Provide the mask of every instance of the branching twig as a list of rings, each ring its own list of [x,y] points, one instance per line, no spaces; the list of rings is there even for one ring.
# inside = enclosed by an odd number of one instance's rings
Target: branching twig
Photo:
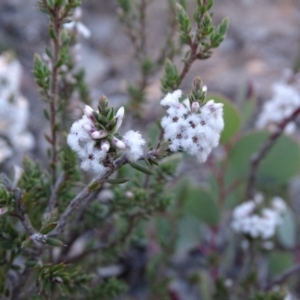
[[[283,120],[278,126],[278,127],[275,132],[272,133],[258,151],[252,156],[251,161],[250,169],[249,173],[247,186],[246,193],[246,199],[252,199],[254,195],[258,168],[261,162],[283,132],[287,124],[292,121],[295,120],[300,113],[300,107],[295,110],[294,110],[292,114]]]
[[[63,231],[65,226],[68,219],[72,213],[81,203],[87,197],[93,192],[90,187],[97,183],[101,183],[102,182],[106,179],[122,166],[128,162],[126,155],[124,155],[115,160],[113,166],[109,169],[103,174],[95,179],[87,186],[80,192],[79,192],[75,198],[73,198],[64,212],[60,217],[59,219],[56,227],[51,234],[51,235],[55,235],[59,234]],[[140,158],[140,160],[146,159],[148,158],[157,156],[157,150],[154,150],[150,151]]]
[[[296,264],[298,265],[293,266],[285,271],[280,275],[266,285],[265,290],[270,290],[273,286],[282,284],[283,283],[288,280],[291,276],[298,272],[300,272],[300,264]]]

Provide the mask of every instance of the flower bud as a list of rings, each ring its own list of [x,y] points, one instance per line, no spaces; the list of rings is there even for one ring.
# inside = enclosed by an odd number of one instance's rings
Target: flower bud
[[[123,106],[120,108],[119,109],[116,114],[115,117],[117,119],[117,123],[116,126],[115,131],[119,131],[117,130],[119,129],[121,125],[123,120],[124,114],[125,111]]]
[[[191,107],[191,111],[194,112],[198,112],[200,107],[200,106],[198,102],[193,102]]]
[[[93,113],[94,111],[90,106],[86,105],[85,106],[83,110],[84,114],[89,118],[91,118],[92,115],[93,117]]]
[[[0,216],[5,214],[8,210],[8,207],[1,207],[0,210]]]
[[[202,92],[206,93],[207,91],[207,86],[205,84],[202,88]]]
[[[115,116],[115,118],[119,118],[123,119],[125,110],[124,111],[124,107],[123,106],[119,108]]]
[[[108,141],[103,141],[101,145],[101,150],[107,152],[109,151],[110,147],[110,145]]]
[[[91,137],[94,139],[101,139],[107,136],[107,132],[106,132],[103,130],[98,130],[100,131],[95,131],[91,133]]]
[[[125,149],[126,147],[125,143],[122,141],[114,137],[112,140],[113,144],[118,148],[121,149]]]
[[[91,125],[91,124],[85,123],[87,124],[83,124],[82,127],[82,128],[88,132],[91,132],[95,129],[94,126]]]

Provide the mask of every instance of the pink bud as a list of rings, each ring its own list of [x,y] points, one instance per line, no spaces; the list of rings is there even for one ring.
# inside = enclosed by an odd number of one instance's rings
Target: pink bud
[[[104,152],[108,152],[110,148],[110,145],[108,141],[103,141],[105,142],[102,142],[101,146],[101,150],[106,151]]]
[[[91,132],[95,129],[94,126],[91,125],[91,124],[85,123],[87,124],[83,124],[82,127],[82,128],[88,132]]]
[[[0,210],[0,215],[4,215],[8,210],[8,207],[1,207]]]
[[[86,105],[85,106],[83,110],[84,114],[89,118],[94,115],[93,114],[94,111],[90,106]]]
[[[199,103],[197,102],[193,102],[191,108],[192,111],[194,112],[198,112],[200,107]]]
[[[112,140],[112,141],[117,148],[121,149],[125,149],[126,147],[125,143],[118,139],[114,137]]]
[[[91,133],[91,137],[94,139],[101,139],[107,136],[107,133],[103,130],[98,130],[100,131],[95,131]]]

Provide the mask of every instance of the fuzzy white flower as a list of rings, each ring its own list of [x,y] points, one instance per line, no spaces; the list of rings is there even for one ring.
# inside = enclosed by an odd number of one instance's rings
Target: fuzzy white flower
[[[167,115],[162,118],[161,125],[164,130],[164,139],[170,142],[169,149],[174,152],[182,150],[197,157],[200,162],[205,162],[212,149],[219,144],[220,134],[224,127],[223,112],[223,104],[214,102],[212,99],[202,106],[200,106],[198,102],[193,102],[192,106],[187,98],[181,103],[179,100],[182,94],[181,90],[176,90],[175,92],[167,94],[161,101],[161,105],[167,107]]]
[[[275,235],[276,229],[282,221],[282,214],[286,211],[286,206],[282,199],[278,197],[274,197],[271,202],[271,207],[261,207],[263,204],[263,197],[261,194],[257,194],[252,201],[250,200],[239,205],[233,210],[231,226],[234,231],[247,235],[253,238],[260,238],[265,240],[271,238]]]
[[[168,106],[173,106],[179,103],[179,100],[182,95],[182,91],[180,90],[176,90],[172,93],[169,93],[161,100],[160,104],[165,107]]]
[[[143,154],[143,145],[145,144],[145,140],[144,140],[139,132],[131,130],[128,130],[123,137],[123,142],[125,143],[126,147],[124,151],[129,161],[134,162],[138,160]]]
[[[296,109],[300,106],[300,95],[298,91],[294,87],[287,84],[282,83],[278,83],[273,86],[273,94],[272,98],[263,105],[262,110],[260,114],[256,123],[256,127],[260,129],[265,128],[271,131],[273,131],[277,129],[280,122],[287,117]],[[293,134],[296,128],[296,127],[294,122],[290,122],[285,129],[285,133],[289,134]]]
[[[33,135],[27,131],[27,125],[29,117],[29,107],[27,99],[22,96],[19,91],[21,79],[21,71],[22,71],[20,63],[9,53],[5,53],[0,56],[0,134],[4,136],[7,140],[5,141],[0,138],[0,163],[11,156],[15,150],[20,151],[26,151],[32,149],[35,143]]]
[[[99,132],[93,130],[94,126],[93,122],[89,117],[92,109],[86,106],[84,110],[84,114],[81,119],[73,123],[70,130],[69,134],[67,138],[67,142],[71,149],[75,151],[81,160],[81,168],[86,171],[100,175],[106,170],[101,163],[107,156],[107,151],[103,150],[100,146],[96,144],[95,140],[93,139],[93,135],[98,134],[96,138],[98,138]]]

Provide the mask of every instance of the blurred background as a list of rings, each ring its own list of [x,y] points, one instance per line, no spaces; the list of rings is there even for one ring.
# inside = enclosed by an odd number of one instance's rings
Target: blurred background
[[[244,0],[215,0],[214,9],[214,18],[217,23],[224,17],[228,16],[230,20],[230,26],[226,39],[209,60],[205,61],[197,61],[183,83],[182,89],[188,91],[191,87],[192,80],[196,75],[200,75],[211,91],[221,92],[234,99],[241,86],[248,82],[253,84],[256,94],[263,98],[270,96],[270,85],[281,78],[285,69],[294,68],[299,59],[300,21],[300,0],[266,0],[262,1]],[[135,80],[138,74],[132,56],[133,52],[130,41],[124,31],[124,26],[118,21],[117,6],[116,1],[83,0],[82,6],[83,12],[82,22],[92,31],[90,39],[82,41],[82,59],[81,64],[86,70],[88,84],[97,99],[102,92],[112,101],[119,103],[126,101],[126,83]],[[48,43],[47,34],[47,19],[37,8],[37,0],[0,0],[0,50],[13,49],[24,67],[23,90],[25,96],[30,99],[34,112],[38,105],[36,87],[31,72],[34,52],[43,53],[45,44]],[[148,36],[148,46],[154,57],[158,51],[166,34],[167,19],[166,15],[167,5],[164,1],[153,0],[149,8],[147,32]],[[156,78],[152,78],[148,90],[148,97],[149,103],[155,105],[161,96],[159,79],[161,74],[157,74]],[[188,10],[192,14],[196,0],[187,0]]]

